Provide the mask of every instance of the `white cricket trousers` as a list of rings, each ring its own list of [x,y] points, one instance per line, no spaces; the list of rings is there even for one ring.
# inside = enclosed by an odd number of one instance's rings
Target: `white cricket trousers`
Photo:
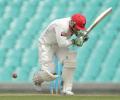
[[[72,87],[73,73],[76,66],[76,52],[73,52],[69,51],[67,47],[60,47],[56,44],[51,44],[53,45],[48,44],[44,44],[39,42],[39,62],[41,66],[41,70],[47,70],[51,72],[51,73],[55,73],[55,66],[53,60],[54,57],[56,56],[58,59],[63,65],[63,70],[62,75],[64,83],[63,86],[63,90],[65,91],[69,90],[67,91],[71,91],[72,89]]]

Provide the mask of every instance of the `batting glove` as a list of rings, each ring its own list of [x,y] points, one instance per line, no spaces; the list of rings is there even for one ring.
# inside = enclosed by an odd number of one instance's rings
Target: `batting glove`
[[[78,46],[82,46],[84,42],[84,41],[83,37],[79,37],[81,38],[77,38],[72,40],[72,44]]]

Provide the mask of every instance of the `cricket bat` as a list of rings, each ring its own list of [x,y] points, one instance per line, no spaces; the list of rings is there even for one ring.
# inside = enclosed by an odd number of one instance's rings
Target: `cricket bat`
[[[99,22],[103,19],[110,13],[112,12],[112,7],[109,8],[100,14],[94,21],[87,29],[84,34],[85,35],[87,35]]]

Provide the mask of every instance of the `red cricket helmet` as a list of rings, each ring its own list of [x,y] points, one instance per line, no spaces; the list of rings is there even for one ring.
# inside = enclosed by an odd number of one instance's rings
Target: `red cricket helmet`
[[[79,30],[86,30],[85,26],[86,22],[86,20],[85,16],[84,16],[80,14],[75,14],[71,16],[71,20],[75,23],[75,28]]]

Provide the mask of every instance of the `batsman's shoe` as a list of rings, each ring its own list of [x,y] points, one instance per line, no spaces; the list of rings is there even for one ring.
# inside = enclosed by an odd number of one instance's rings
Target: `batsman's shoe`
[[[46,70],[42,70],[34,74],[33,79],[34,84],[38,86],[38,85],[41,86],[41,84],[45,81],[50,81],[55,80],[58,76],[59,75],[55,75]]]
[[[71,91],[62,91],[62,95],[71,95],[71,96],[75,94]]]

